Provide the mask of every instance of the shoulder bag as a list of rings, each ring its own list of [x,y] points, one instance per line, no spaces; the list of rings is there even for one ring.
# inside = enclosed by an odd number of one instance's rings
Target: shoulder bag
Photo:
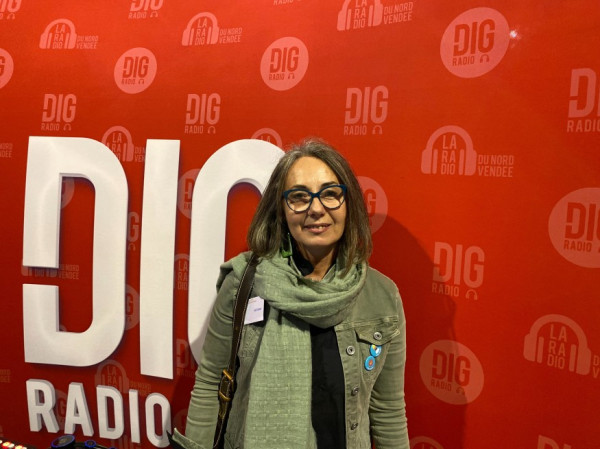
[[[218,392],[219,400],[219,406],[218,419],[214,438],[213,449],[223,449],[224,435],[231,404],[235,390],[235,374],[237,366],[236,359],[240,344],[242,330],[248,302],[252,288],[256,266],[258,263],[258,258],[253,252],[242,276],[236,295],[233,319],[233,331],[232,344],[228,367],[222,371],[221,379]]]
[[[224,434],[225,432],[232,399],[235,392],[235,374],[237,366],[237,354],[240,344],[243,325],[249,298],[252,288],[258,258],[253,252],[242,276],[235,298],[233,316],[233,331],[231,351],[228,365],[222,372],[218,391],[219,407],[218,416],[213,445],[213,449],[224,449]],[[168,433],[169,442],[173,449],[185,449],[182,445],[172,439],[172,435]]]

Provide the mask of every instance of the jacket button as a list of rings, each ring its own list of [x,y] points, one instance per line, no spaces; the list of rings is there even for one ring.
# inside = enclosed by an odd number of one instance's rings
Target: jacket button
[[[353,396],[356,396],[359,392],[359,387],[354,387],[351,392],[352,397]]]
[[[354,430],[358,427],[358,423],[353,423],[350,428],[352,429],[350,430]]]
[[[355,350],[354,346],[351,345],[346,348],[346,350],[347,354],[351,356],[355,354]]]
[[[378,331],[373,334],[373,338],[376,340],[381,340],[382,338],[382,334]]]

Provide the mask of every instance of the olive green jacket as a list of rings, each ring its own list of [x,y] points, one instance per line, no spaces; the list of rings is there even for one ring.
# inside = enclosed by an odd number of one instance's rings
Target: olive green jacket
[[[391,280],[372,268],[368,268],[365,284],[347,318],[334,327],[337,338],[345,379],[346,449],[371,449],[371,437],[377,449],[409,449],[405,410],[404,391],[405,341],[405,320],[401,301],[397,288]],[[188,412],[185,436],[175,430],[173,440],[188,449],[205,449],[212,448],[218,408],[217,392],[221,371],[227,365],[231,348],[233,301],[240,280],[232,270],[221,285],[210,320]],[[239,352],[240,366],[236,374],[237,387],[225,437],[225,449],[244,449],[244,413],[247,408],[252,367],[256,359],[264,327],[258,323],[244,326]],[[382,350],[375,360],[375,367],[370,371],[365,368],[365,361],[370,354],[371,345],[380,345]],[[282,429],[272,429],[276,432]]]

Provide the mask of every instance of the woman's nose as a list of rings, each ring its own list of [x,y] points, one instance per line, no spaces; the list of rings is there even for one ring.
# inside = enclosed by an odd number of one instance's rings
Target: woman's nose
[[[321,202],[320,202],[319,198],[315,197],[312,201],[308,210],[309,215],[323,215],[325,211],[325,209]]]

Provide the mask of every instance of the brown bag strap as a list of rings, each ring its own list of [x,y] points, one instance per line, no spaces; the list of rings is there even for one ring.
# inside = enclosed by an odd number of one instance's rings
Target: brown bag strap
[[[240,344],[243,325],[249,298],[252,288],[258,258],[253,252],[242,276],[237,292],[234,306],[233,325],[233,333],[230,357],[228,367],[222,371],[218,394],[219,400],[219,408],[217,425],[215,433],[213,448],[223,448],[223,436],[235,388],[234,382],[236,367],[236,359]]]

